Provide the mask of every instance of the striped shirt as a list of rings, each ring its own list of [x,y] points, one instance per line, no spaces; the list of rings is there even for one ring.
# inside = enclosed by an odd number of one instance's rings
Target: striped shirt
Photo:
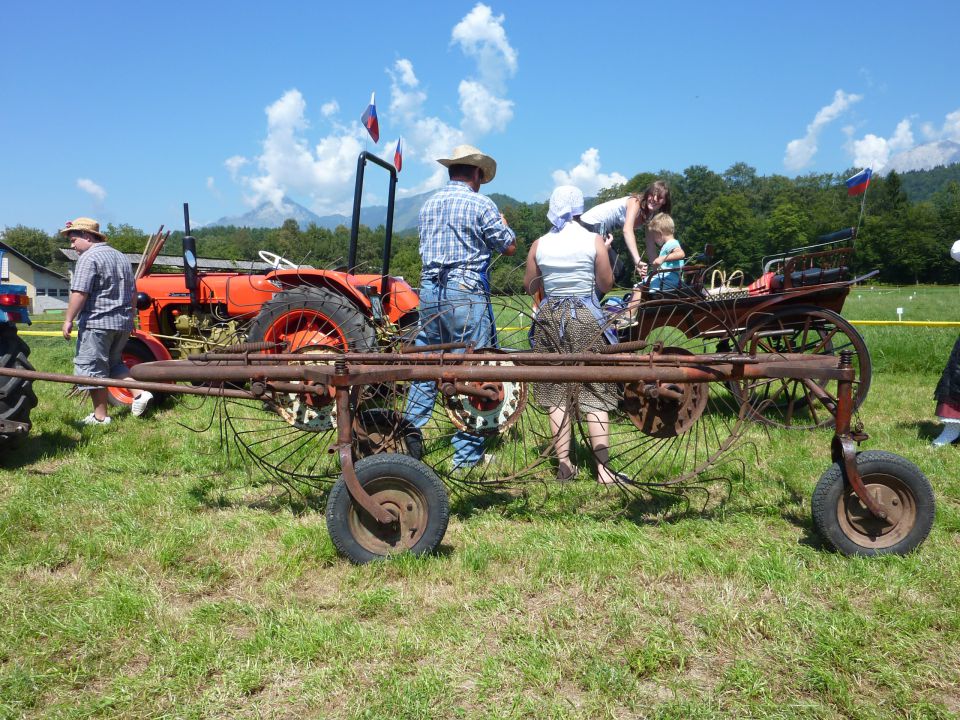
[[[133,331],[132,301],[134,290],[134,281],[130,265],[124,254],[102,242],[97,242],[79,256],[71,280],[71,290],[89,295],[78,317],[78,327],[83,328],[125,331]]]
[[[461,181],[449,181],[447,186],[437,191],[422,207],[419,217],[420,250],[423,277],[436,275],[443,268],[453,268],[485,274],[493,251],[503,253],[515,240],[515,234],[502,219],[496,204],[486,196],[476,192],[466,183]]]

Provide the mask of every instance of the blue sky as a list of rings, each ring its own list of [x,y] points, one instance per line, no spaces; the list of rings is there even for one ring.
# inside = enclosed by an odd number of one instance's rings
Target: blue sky
[[[151,232],[161,224],[180,228],[185,200],[198,224],[247,211],[251,205],[288,196],[320,214],[350,210],[357,154],[365,147],[391,159],[398,135],[405,139],[400,194],[423,192],[443,181],[436,159],[460,141],[477,145],[499,161],[498,178],[484,189],[527,201],[544,200],[556,184],[574,182],[588,194],[642,171],[679,170],[698,163],[719,172],[744,161],[763,174],[833,172],[869,165],[879,170],[940,162],[960,138],[960,88],[955,43],[960,14],[957,3],[715,2],[653,3],[595,2],[270,2],[38,2],[5,4],[0,60],[0,227],[22,224],[54,231],[73,216],[90,215],[106,222],[126,222]],[[375,90],[382,138],[377,146],[370,142],[358,119]],[[370,182],[370,203],[383,202],[386,183]]]

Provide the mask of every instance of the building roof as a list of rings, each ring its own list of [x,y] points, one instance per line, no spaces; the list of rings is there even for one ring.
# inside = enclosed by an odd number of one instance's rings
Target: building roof
[[[67,277],[35,262],[4,242],[0,241],[0,249],[13,255],[24,261],[36,270],[53,276],[68,282]]]
[[[270,264],[259,261],[247,261],[207,258],[197,258],[198,268],[202,270],[223,271],[267,271],[273,268]],[[154,262],[154,266],[160,266],[183,267],[183,257],[178,255],[159,255]],[[60,251],[68,260],[75,263],[79,256],[77,252],[70,248],[64,248]],[[138,266],[142,257],[140,253],[123,253],[132,266]]]

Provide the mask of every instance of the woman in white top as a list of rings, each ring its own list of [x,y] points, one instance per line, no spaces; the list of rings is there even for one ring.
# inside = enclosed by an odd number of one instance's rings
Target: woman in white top
[[[669,188],[665,182],[658,180],[647,187],[641,195],[634,194],[602,203],[583,213],[579,221],[604,237],[609,247],[612,242],[614,229],[622,228],[625,243],[632,259],[635,270],[639,272],[646,270],[646,263],[641,263],[636,234],[636,229],[644,224],[658,212],[671,213],[671,201]],[[658,249],[647,240],[646,247],[648,261],[658,256]]]
[[[603,315],[595,292],[606,293],[613,285],[613,275],[603,239],[577,222],[583,210],[583,193],[575,186],[560,186],[551,195],[548,217],[552,225],[551,231],[533,242],[527,257],[524,285],[529,294],[540,299],[531,334],[531,343],[535,351],[572,353],[597,349],[608,342],[617,342],[614,330],[604,331]],[[617,387],[610,383],[586,383],[577,386],[577,398],[570,397],[570,386],[563,383],[534,383],[535,402],[548,410],[558,458],[558,481],[571,480],[576,473],[570,457],[572,435],[569,405],[572,399],[578,411],[585,414],[591,443],[597,463],[598,482],[609,485],[618,481],[616,475],[606,467],[608,456],[608,411],[616,407]]]

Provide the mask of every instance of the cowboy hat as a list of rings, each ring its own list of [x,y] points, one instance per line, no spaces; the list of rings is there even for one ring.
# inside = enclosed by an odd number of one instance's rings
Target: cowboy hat
[[[453,165],[468,165],[478,167],[483,171],[483,178],[481,182],[485,184],[493,180],[496,173],[497,164],[494,159],[486,155],[476,147],[465,144],[454,147],[450,158],[441,158],[436,161],[448,168]]]
[[[90,218],[85,217],[81,217],[74,220],[66,222],[64,228],[59,230],[59,234],[67,236],[72,232],[83,232],[95,235],[101,240],[106,240],[106,236],[100,232],[100,227],[98,222]]]
[[[951,256],[955,261],[960,262],[960,240],[956,240],[952,246],[951,251]]]

